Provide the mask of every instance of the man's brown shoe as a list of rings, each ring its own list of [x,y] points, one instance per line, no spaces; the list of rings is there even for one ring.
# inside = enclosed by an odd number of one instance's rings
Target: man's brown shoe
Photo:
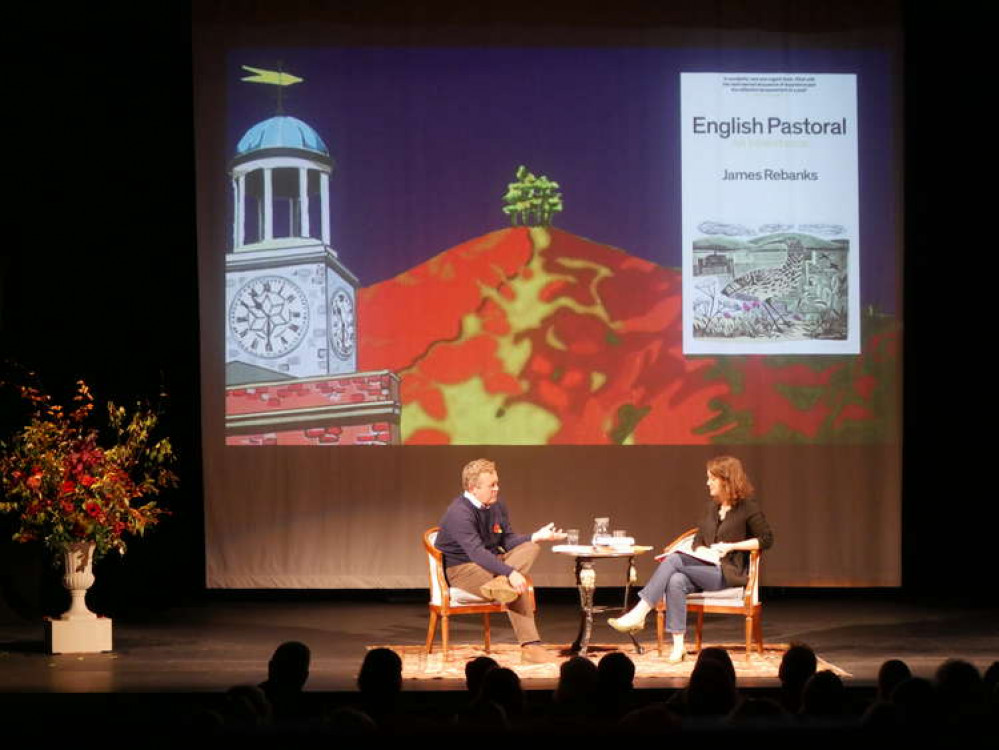
[[[508,603],[517,599],[520,595],[513,587],[506,576],[502,575],[495,577],[490,581],[480,587],[480,591],[484,597],[490,599],[503,603]]]
[[[521,650],[523,663],[532,663],[536,664],[553,663],[558,661],[557,656],[548,650],[541,644],[529,644],[522,646]]]

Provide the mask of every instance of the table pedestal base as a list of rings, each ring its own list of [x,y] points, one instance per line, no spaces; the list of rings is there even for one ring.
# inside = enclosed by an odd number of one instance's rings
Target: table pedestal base
[[[628,570],[622,607],[594,606],[594,595],[596,587],[596,573],[593,562],[602,557],[591,557],[577,556],[575,568],[577,586],[580,597],[581,618],[578,634],[570,649],[575,654],[586,656],[592,632],[594,613],[600,613],[614,611],[622,614],[627,611],[631,584],[634,577],[633,556],[628,556]],[[627,634],[634,645],[636,654],[644,654],[644,649],[632,633]]]

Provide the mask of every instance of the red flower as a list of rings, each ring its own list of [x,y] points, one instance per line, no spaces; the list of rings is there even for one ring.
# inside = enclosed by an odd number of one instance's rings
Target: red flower
[[[36,490],[40,487],[41,483],[41,475],[39,472],[38,474],[34,474],[26,480],[26,484],[31,490]]]
[[[93,518],[98,520],[103,515],[103,511],[97,503],[92,501],[90,501],[84,504],[84,511]]]
[[[89,475],[84,475],[79,479],[79,483],[85,487],[89,487],[95,483],[95,478]]]
[[[75,511],[75,507],[71,501],[65,500],[61,500],[60,503],[62,510],[65,514],[70,514]]]
[[[67,495],[65,494],[70,494],[75,490],[76,484],[70,480],[66,480],[61,483],[60,488],[60,494]]]

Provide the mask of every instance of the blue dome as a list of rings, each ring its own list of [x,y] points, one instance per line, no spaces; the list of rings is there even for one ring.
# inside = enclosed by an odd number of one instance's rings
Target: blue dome
[[[237,156],[243,156],[255,151],[274,148],[292,148],[315,152],[329,157],[328,148],[322,139],[312,127],[297,118],[289,116],[275,116],[252,126],[241,138],[236,149]]]

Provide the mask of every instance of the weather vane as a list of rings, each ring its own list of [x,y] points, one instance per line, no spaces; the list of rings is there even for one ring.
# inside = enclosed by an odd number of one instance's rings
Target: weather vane
[[[246,65],[241,66],[243,70],[253,74],[242,78],[243,82],[259,83],[277,86],[277,114],[283,114],[283,92],[285,87],[293,85],[303,81],[304,79],[282,71],[282,64],[278,62],[278,71],[257,68]]]

